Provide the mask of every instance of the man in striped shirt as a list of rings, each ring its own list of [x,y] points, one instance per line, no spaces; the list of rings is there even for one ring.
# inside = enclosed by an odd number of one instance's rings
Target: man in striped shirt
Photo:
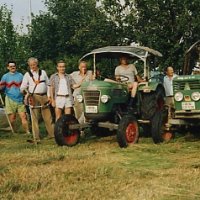
[[[14,61],[8,61],[7,66],[7,70],[8,68],[9,72],[3,75],[0,84],[0,90],[2,90],[4,91],[6,96],[5,99],[5,108],[7,113],[9,117],[9,119],[14,130],[14,123],[16,119],[16,113],[18,113],[21,119],[22,124],[27,134],[28,133],[29,133],[28,123],[26,114],[25,110],[26,111],[25,107],[23,103],[23,96],[21,92],[20,91],[20,87],[22,82],[23,76],[21,73],[17,72],[16,66],[16,62]]]

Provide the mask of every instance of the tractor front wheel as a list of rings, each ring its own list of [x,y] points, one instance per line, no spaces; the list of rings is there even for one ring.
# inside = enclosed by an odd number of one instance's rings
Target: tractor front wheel
[[[135,117],[131,115],[126,115],[124,116],[123,116],[119,123],[119,125],[117,135],[117,139],[118,143],[121,148],[124,148],[131,144],[137,143],[138,142],[139,134],[139,129],[137,121]]]
[[[70,124],[78,124],[78,121],[73,115],[67,114],[65,115],[64,115],[60,118],[59,118],[55,124],[54,135],[55,133],[55,139],[56,143],[60,146],[75,146],[79,141],[80,137],[80,133],[79,129],[76,129],[70,130],[69,127]]]

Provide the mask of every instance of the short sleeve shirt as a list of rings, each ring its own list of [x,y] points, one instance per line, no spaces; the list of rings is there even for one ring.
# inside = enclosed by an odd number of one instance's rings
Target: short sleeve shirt
[[[22,82],[23,76],[22,74],[18,72],[13,73],[7,72],[9,73],[4,74],[0,82],[0,87],[5,90],[5,94],[14,101],[20,103],[23,101],[23,96],[21,92],[20,91],[20,87]]]
[[[135,81],[135,77],[138,73],[136,68],[135,65],[131,64],[130,64],[126,67],[124,67],[120,65],[116,67],[115,72],[115,76],[120,75],[121,75],[125,76],[129,78],[128,82],[133,82]],[[123,78],[120,79],[123,81]]]
[[[82,77],[80,74],[80,71],[75,71],[70,74],[73,79],[75,82],[76,83],[78,83],[82,81],[82,80],[85,81],[90,81],[90,78],[92,74],[92,71],[88,70],[85,76],[86,77]],[[81,89],[79,88],[81,87],[74,89],[73,95],[74,97],[79,94],[80,94]]]
[[[171,79],[167,76],[164,77],[163,85],[164,85],[166,96],[173,96],[173,79],[177,76],[175,73]]]

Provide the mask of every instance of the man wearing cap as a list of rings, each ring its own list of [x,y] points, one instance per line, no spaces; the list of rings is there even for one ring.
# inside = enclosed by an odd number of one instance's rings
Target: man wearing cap
[[[17,72],[16,63],[15,61],[8,61],[7,66],[7,70],[8,68],[9,72],[3,75],[1,80],[0,83],[0,90],[2,90],[4,91],[6,95],[5,100],[5,108],[9,118],[9,119],[14,131],[14,123],[16,119],[16,113],[18,113],[21,119],[22,125],[26,133],[29,134],[29,130],[25,107],[23,103],[23,96],[21,92],[20,91],[20,86],[22,82],[23,76],[21,73]]]
[[[34,139],[38,142],[40,141],[39,122],[39,111],[41,111],[42,117],[44,121],[46,129],[48,133],[48,138],[53,138],[54,136],[54,126],[51,113],[49,107],[45,106],[50,100],[50,93],[48,85],[49,85],[49,80],[47,75],[45,71],[38,68],[38,59],[33,57],[32,57],[28,59],[28,64],[30,69],[29,71],[25,73],[20,89],[22,92],[27,91],[30,96],[31,96],[32,102],[33,103],[31,109],[32,124],[32,128]],[[38,107],[41,106],[41,108]]]

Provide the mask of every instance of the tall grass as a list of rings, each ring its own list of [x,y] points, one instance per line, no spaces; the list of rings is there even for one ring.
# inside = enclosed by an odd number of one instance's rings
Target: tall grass
[[[200,146],[200,141],[187,142],[184,138],[178,138],[173,142],[164,144],[156,145],[148,138],[141,138],[138,144],[131,146],[126,149],[119,149],[115,136],[98,139],[92,139],[88,138],[84,139],[82,143],[72,148],[64,147],[58,147],[53,140],[42,140],[42,144],[35,146],[36,145],[26,143],[27,136],[20,134],[10,136],[6,133],[0,132],[0,199],[39,199],[43,200],[48,199],[70,199],[84,199],[93,200],[97,199],[142,200],[147,200],[151,199],[158,200],[166,200],[170,199],[175,200],[179,199],[188,200],[188,199],[195,200],[200,199],[200,158],[199,154]]]

